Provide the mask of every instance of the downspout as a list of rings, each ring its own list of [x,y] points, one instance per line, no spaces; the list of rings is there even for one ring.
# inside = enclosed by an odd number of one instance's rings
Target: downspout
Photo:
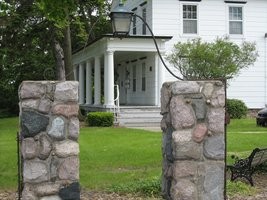
[[[264,73],[265,71],[264,80],[264,89],[265,87],[264,95],[264,99],[265,107],[267,107],[267,33],[265,33],[265,48],[264,63]]]

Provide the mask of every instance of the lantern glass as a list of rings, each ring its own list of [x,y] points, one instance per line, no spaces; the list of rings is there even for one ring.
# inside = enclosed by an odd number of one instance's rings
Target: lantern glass
[[[125,35],[125,36],[129,34],[131,22],[131,16],[133,16],[129,13],[113,13],[112,17],[113,34],[116,35],[121,36]]]

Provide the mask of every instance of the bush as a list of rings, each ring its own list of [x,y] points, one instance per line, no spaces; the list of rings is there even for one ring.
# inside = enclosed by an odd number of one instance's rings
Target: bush
[[[240,100],[236,99],[227,99],[226,106],[227,111],[230,116],[230,118],[235,119],[240,119],[246,117],[248,109],[244,102]]]
[[[87,121],[89,126],[107,127],[109,127],[113,125],[114,119],[113,113],[107,112],[89,112],[87,116]]]
[[[151,179],[147,179],[130,182],[127,184],[113,185],[108,188],[108,191],[117,193],[124,194],[130,193],[148,197],[160,197],[161,193],[161,181],[159,177],[154,177]]]

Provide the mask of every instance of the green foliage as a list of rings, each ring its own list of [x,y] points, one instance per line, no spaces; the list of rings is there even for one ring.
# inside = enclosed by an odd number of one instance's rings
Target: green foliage
[[[230,41],[226,38],[218,38],[213,42],[204,42],[200,39],[196,39],[190,40],[185,43],[179,42],[175,44],[172,53],[166,57],[172,65],[173,64],[187,80],[192,79],[230,79],[237,75],[241,69],[246,68],[251,65],[255,62],[258,55],[255,43],[243,42],[240,46]]]
[[[56,0],[58,1],[50,0],[37,0],[36,2],[37,7],[43,12],[43,14],[46,18],[54,23],[56,27],[61,28],[68,26],[69,22],[69,18],[70,14],[76,10],[77,4],[76,5],[77,1],[75,0]]]
[[[49,0],[26,0],[28,1],[20,0],[12,1],[4,0],[0,2],[0,39],[0,70],[0,109],[9,109],[9,112],[17,114],[18,110],[18,87],[23,80],[56,80],[55,76],[57,67],[55,46],[55,42],[59,43],[63,50],[70,45],[65,45],[64,41],[64,26],[69,25],[71,32],[72,50],[84,47],[88,41],[88,33],[99,35],[106,33],[108,25],[107,12],[110,2],[105,0],[87,0],[83,1],[69,0],[61,0],[57,1]],[[99,22],[94,25],[94,31],[90,31],[93,25],[99,17]]]
[[[114,121],[114,117],[113,113],[107,112],[89,112],[87,116],[87,121],[89,126],[90,126],[107,127],[112,126]]]
[[[113,185],[108,188],[108,191],[111,192],[119,193],[124,194],[130,193],[133,194],[137,194],[148,197],[159,197],[161,193],[161,181],[159,177],[154,177],[151,179],[147,179],[131,182],[124,184]]]
[[[230,118],[234,119],[238,119],[245,118],[247,114],[248,110],[247,106],[245,104],[242,100],[234,99],[227,99],[226,103],[226,107],[227,111],[230,116]]]
[[[227,196],[232,197],[236,195],[249,196],[255,195],[257,192],[257,190],[253,187],[250,186],[250,185],[240,181],[232,182],[228,180],[227,183],[226,187],[227,191]]]

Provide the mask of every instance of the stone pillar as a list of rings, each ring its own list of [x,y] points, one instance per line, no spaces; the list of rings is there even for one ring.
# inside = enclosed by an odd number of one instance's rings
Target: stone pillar
[[[86,104],[90,104],[88,105],[92,104],[92,79],[91,81],[92,75],[92,66],[90,61],[88,60],[86,63]]]
[[[104,103],[106,107],[113,107],[114,105],[114,56],[114,52],[112,51],[107,51],[105,55],[105,59],[104,74],[105,79],[104,80],[105,87],[104,88]]]
[[[84,81],[84,65],[85,64],[81,63],[79,65],[79,104],[84,104],[85,97],[84,94],[85,89],[84,84],[85,84]]]
[[[164,83],[161,92],[161,113],[163,116],[161,127],[163,131],[163,168],[162,191],[166,199],[215,200],[220,200],[224,199],[224,192],[225,142],[225,128],[224,124],[225,116],[225,92],[223,83],[219,81],[185,81],[179,82]]]
[[[100,57],[95,57],[94,70],[94,105],[100,105],[101,103],[101,72]]]
[[[79,134],[78,105],[78,82],[74,81],[57,82],[49,81],[24,81],[20,86],[19,90],[20,108],[20,124],[21,150],[23,169],[23,185],[22,200],[46,200],[50,199],[57,200],[61,200],[70,198],[80,200],[79,175],[79,149],[78,138]]]

